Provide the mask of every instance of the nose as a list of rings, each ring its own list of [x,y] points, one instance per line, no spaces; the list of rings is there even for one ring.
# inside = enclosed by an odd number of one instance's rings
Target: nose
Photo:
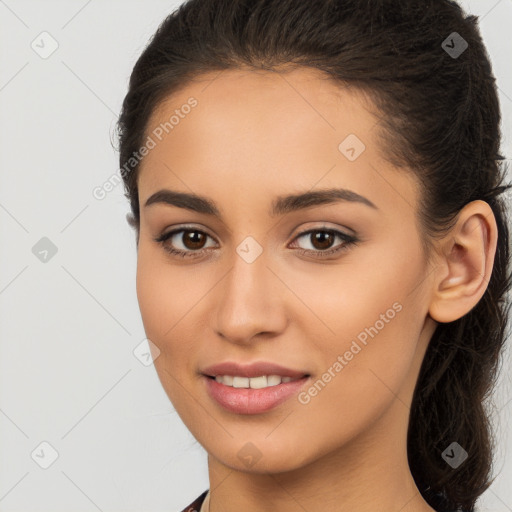
[[[241,344],[249,344],[256,336],[268,338],[277,336],[285,330],[288,321],[285,304],[287,291],[290,293],[276,271],[270,268],[271,263],[264,252],[253,261],[247,260],[235,253],[232,259],[232,266],[216,288],[216,292],[214,296],[216,312],[216,322],[215,329],[217,335],[232,343]]]

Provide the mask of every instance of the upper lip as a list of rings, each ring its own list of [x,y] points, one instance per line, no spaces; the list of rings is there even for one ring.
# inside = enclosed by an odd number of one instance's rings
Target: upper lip
[[[300,378],[308,375],[306,372],[290,369],[271,362],[256,362],[245,365],[233,362],[226,361],[221,363],[209,366],[202,370],[203,374],[214,377],[220,375],[225,375],[249,377],[256,377],[264,375],[274,375],[285,376],[293,378]]]

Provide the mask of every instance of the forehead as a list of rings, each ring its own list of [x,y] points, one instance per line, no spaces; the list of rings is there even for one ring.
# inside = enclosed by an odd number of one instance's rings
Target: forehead
[[[368,110],[375,107],[359,89],[335,82],[325,73],[315,69],[300,67],[277,71],[234,69],[209,72],[196,77],[157,105],[148,122],[146,134],[150,133],[152,129],[168,121],[173,112],[178,111],[193,99],[198,103],[191,113],[196,121],[194,130],[207,125],[210,137],[216,134],[231,135],[231,130],[238,130],[239,137],[255,131],[260,135],[267,132],[269,141],[285,125],[293,131],[290,135],[298,134],[296,130],[308,126],[311,130],[320,129],[338,131],[342,120],[342,128],[349,128],[360,133],[374,126],[377,120]],[[172,136],[184,130],[176,124],[172,130]],[[285,133],[281,132],[280,143],[284,142]],[[344,119],[338,118],[341,112]],[[212,134],[211,127],[216,129]]]
[[[141,161],[138,181],[141,204],[150,195],[167,184],[172,188],[185,191],[222,189],[217,184],[256,194],[260,191],[267,198],[293,186],[300,190],[343,185],[357,192],[365,190],[365,196],[384,193],[382,173],[392,170],[390,164],[384,160],[378,136],[380,128],[370,100],[359,90],[336,83],[323,73],[309,68],[299,68],[283,73],[239,69],[211,72],[200,76],[161,102],[154,111],[147,125],[146,136],[154,138],[155,146]],[[400,194],[396,187],[410,188],[410,183],[392,185],[388,193]]]

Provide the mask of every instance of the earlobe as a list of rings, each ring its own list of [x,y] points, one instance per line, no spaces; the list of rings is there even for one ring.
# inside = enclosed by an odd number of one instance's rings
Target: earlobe
[[[455,321],[465,315],[480,301],[486,290],[492,272],[497,243],[497,227],[494,215],[488,203],[478,200],[470,203],[463,208],[459,214],[456,224],[443,240],[438,264],[433,285],[432,298],[429,310],[430,316],[435,320],[443,323]]]

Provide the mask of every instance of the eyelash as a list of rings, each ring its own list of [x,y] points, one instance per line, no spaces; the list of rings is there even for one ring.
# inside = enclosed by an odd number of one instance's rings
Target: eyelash
[[[337,230],[325,228],[316,228],[299,233],[294,240],[310,234],[319,232],[331,234],[337,236],[342,239],[345,243],[340,245],[336,248],[323,251],[317,250],[299,249],[298,252],[302,255],[313,255],[313,257],[322,258],[345,251],[351,246],[356,245],[359,241],[359,239],[351,235],[346,234]],[[185,258],[192,257],[198,257],[201,253],[208,249],[201,249],[196,251],[192,250],[184,251],[175,249],[166,244],[167,240],[171,238],[177,233],[194,232],[200,233],[212,238],[212,237],[203,231],[195,228],[189,228],[183,227],[163,234],[155,238],[154,241],[161,244],[165,250],[172,255]]]

